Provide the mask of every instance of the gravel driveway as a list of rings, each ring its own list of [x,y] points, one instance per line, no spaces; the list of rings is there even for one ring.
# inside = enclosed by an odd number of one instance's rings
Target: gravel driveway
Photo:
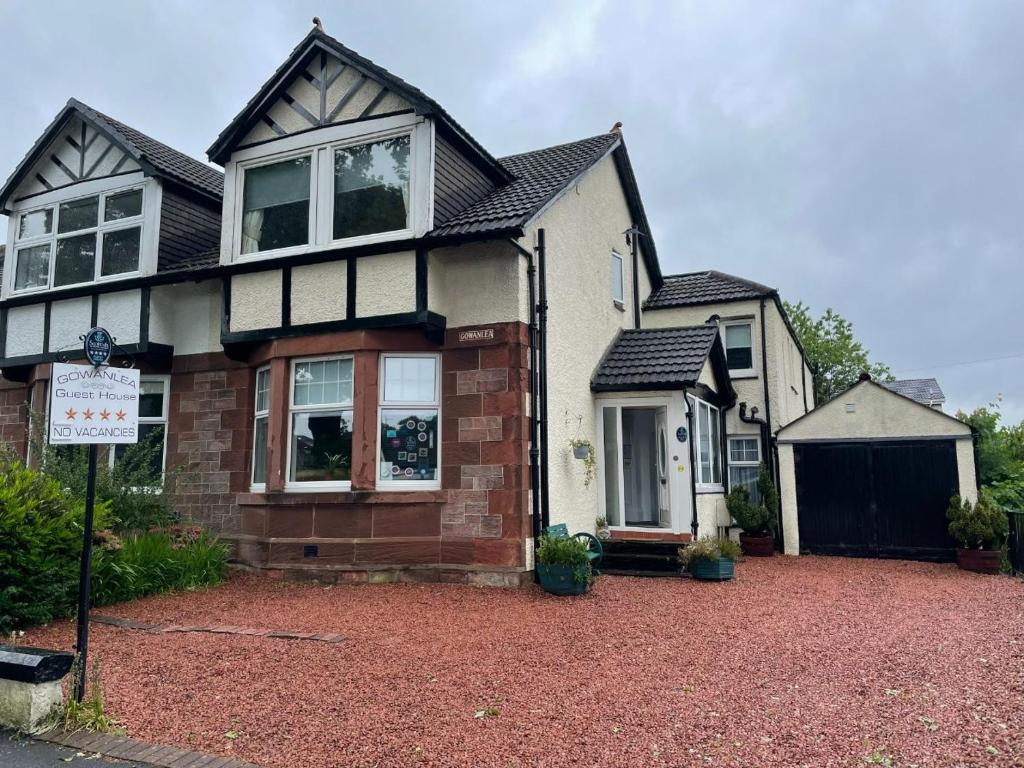
[[[504,590],[445,585],[333,587],[281,583],[242,574],[209,593],[156,597],[104,612],[159,623],[212,623],[343,634],[342,644],[197,633],[164,635],[95,625],[91,647],[101,659],[108,707],[135,738],[237,757],[268,766],[566,766],[831,765],[1024,766],[1024,584],[1017,579],[971,575],[948,565],[810,557],[742,561],[734,583],[708,584],[685,580],[602,577],[590,595],[573,599],[548,597],[538,590]],[[70,647],[74,625],[64,623],[31,632],[25,640],[53,647]]]

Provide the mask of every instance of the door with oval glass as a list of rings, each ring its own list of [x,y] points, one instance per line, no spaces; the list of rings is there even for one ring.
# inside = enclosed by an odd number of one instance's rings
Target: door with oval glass
[[[658,522],[660,527],[671,527],[671,514],[669,496],[669,463],[668,420],[666,408],[658,408],[656,416],[657,450],[658,504]]]
[[[640,407],[632,400],[626,405],[610,404],[601,406],[602,437],[603,511],[611,528],[672,528],[670,485],[671,445],[669,440],[667,407]]]

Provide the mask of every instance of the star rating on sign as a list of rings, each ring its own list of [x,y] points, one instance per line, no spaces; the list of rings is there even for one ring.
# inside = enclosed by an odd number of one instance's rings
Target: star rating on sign
[[[82,412],[82,417],[83,415],[84,420],[92,420],[94,412],[87,408],[87,409]]]
[[[73,421],[78,413],[72,408],[69,408],[65,414],[66,418]]]
[[[110,415],[111,415],[109,411],[107,409],[103,409],[99,414],[101,420],[108,420]]]
[[[115,416],[116,414],[117,421],[124,421],[126,414],[123,410],[124,409],[120,409],[116,412]]]

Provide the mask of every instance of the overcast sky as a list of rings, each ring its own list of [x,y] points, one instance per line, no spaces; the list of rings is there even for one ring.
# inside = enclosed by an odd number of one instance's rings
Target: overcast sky
[[[902,377],[937,376],[952,408],[972,408],[1003,396],[1007,418],[1024,419],[1024,322],[1009,310],[1024,303],[1024,44],[1024,3],[1012,2],[680,2],[326,2],[51,2],[0,0],[5,98],[0,130],[0,176],[8,174],[71,95],[189,154],[204,159],[207,146],[308,31],[313,14],[320,14],[328,33],[432,95],[496,156],[504,155],[598,134],[620,119],[666,273],[714,268],[764,282],[819,312],[830,306],[851,320],[872,355]]]

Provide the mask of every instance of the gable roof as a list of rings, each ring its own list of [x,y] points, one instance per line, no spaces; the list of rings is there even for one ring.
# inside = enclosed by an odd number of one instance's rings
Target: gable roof
[[[420,90],[372,61],[358,54],[315,26],[299,43],[265,83],[221,132],[208,150],[209,159],[222,165],[226,162],[233,147],[302,70],[310,57],[318,51],[324,51],[341,59],[368,77],[384,85],[410,103],[417,114],[434,117],[442,131],[457,143],[488,175],[500,182],[508,180],[507,172],[484,148],[435,101]]]
[[[716,323],[698,326],[656,329],[624,329],[605,355],[591,381],[591,390],[598,391],[669,390],[696,385],[706,362],[716,349],[724,366],[724,356],[719,339],[719,329]],[[727,372],[722,374],[722,366],[716,365],[716,378],[726,384],[728,391],[719,394],[732,395]]]
[[[164,144],[133,128],[102,113],[75,99],[71,98],[41,135],[0,190],[0,205],[7,212],[6,202],[24,176],[34,165],[63,127],[76,114],[118,145],[141,166],[146,174],[170,179],[216,202],[221,200],[223,193],[223,173]]]
[[[665,276],[663,284],[649,296],[644,305],[645,309],[668,308],[718,303],[760,298],[777,294],[776,289],[743,278],[713,270],[704,271]]]
[[[922,379],[906,379],[889,382],[878,382],[883,386],[893,392],[915,400],[924,404],[941,403],[945,402],[945,396],[936,379],[932,378],[924,378]]]

